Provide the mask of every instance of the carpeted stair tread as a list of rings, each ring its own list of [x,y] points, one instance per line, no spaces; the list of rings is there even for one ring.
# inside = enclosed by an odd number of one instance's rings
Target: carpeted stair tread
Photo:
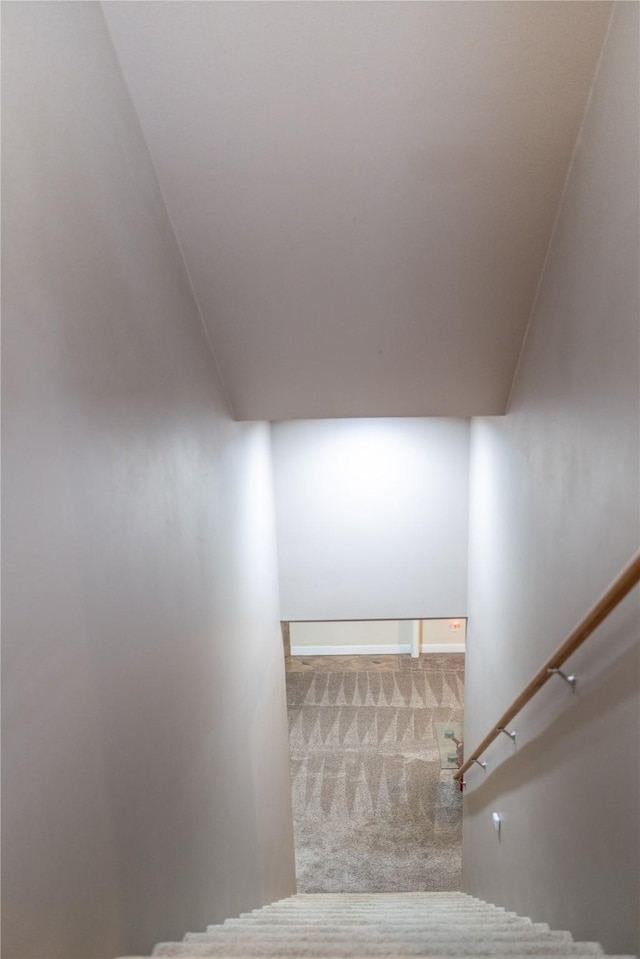
[[[384,914],[384,920],[379,911],[368,914],[351,915],[337,911],[324,918],[319,918],[311,915],[279,917],[270,915],[252,917],[240,916],[238,924],[244,923],[251,924],[255,922],[266,925],[321,925],[325,923],[348,925],[378,924],[383,920],[385,924],[401,926],[407,924],[436,922],[452,924],[456,922],[497,923],[517,923],[524,920],[514,914],[477,912],[464,914],[451,911],[406,913],[395,915]]]
[[[321,913],[332,912],[336,910],[360,910],[369,911],[383,908],[392,911],[407,911],[423,909],[437,909],[442,908],[462,910],[478,908],[487,910],[500,907],[492,907],[488,904],[472,898],[447,900],[434,898],[426,899],[420,899],[413,897],[409,901],[398,900],[374,902],[369,899],[359,899],[348,902],[333,901],[325,900],[315,903],[308,899],[289,903],[282,901],[262,908],[271,912],[295,912],[311,910]]]
[[[204,933],[190,933],[185,936],[184,942],[235,942],[250,941],[254,943],[261,942],[333,942],[337,941],[355,943],[379,942],[381,938],[386,942],[400,942],[448,941],[451,929],[440,927],[434,930],[416,928],[405,933],[374,930],[338,930],[320,933],[313,931],[305,933],[297,932],[285,934],[281,932],[266,934],[259,930],[252,933],[249,929],[238,932],[220,930]],[[501,941],[516,942],[530,941],[563,943],[571,941],[565,933],[530,929],[528,934],[523,930],[497,930],[492,927],[490,934],[493,942]],[[456,942],[476,942],[483,933],[486,939],[486,930],[476,927],[469,929],[456,931]]]
[[[326,928],[352,930],[356,933],[358,929],[374,929],[381,932],[387,929],[391,931],[402,929],[420,929],[451,928],[454,920],[438,916],[432,916],[421,920],[417,916],[397,923],[392,919],[347,919],[331,922],[319,922],[309,919],[302,921],[291,919],[286,921],[262,918],[252,921],[245,919],[227,919],[223,926],[209,926],[207,932],[216,929],[260,929],[266,933],[273,929],[292,930],[303,932],[314,931],[321,932]],[[456,929],[515,929],[532,926],[531,919],[508,916],[491,916],[480,919],[472,919],[467,916],[455,918]],[[541,930],[550,928],[544,923],[539,923],[537,927]]]
[[[369,902],[365,900],[357,900],[352,903],[326,902],[315,903],[311,902],[277,903],[271,906],[265,906],[261,909],[254,909],[253,912],[279,912],[284,913],[313,911],[320,915],[337,912],[371,912],[382,908],[390,912],[413,912],[424,909],[428,910],[439,909],[453,910],[459,912],[472,912],[479,909],[485,912],[493,912],[500,911],[500,907],[487,905],[474,899],[466,899],[449,901],[445,899],[412,899],[411,902]]]
[[[471,926],[485,926],[513,928],[526,925],[531,925],[531,921],[517,916],[509,915],[469,916],[449,916],[441,915],[412,916],[397,920],[392,918],[376,916],[369,919],[358,917],[343,917],[335,916],[331,921],[331,928],[343,927],[356,930],[361,927],[398,929],[409,928],[414,926],[421,927],[446,926],[450,928],[453,922],[459,929]],[[224,924],[224,928],[234,929],[259,927],[266,932],[274,928],[307,930],[324,928],[327,924],[311,917],[283,919],[260,917],[252,921],[248,919],[227,920]],[[219,927],[214,925],[208,929]]]
[[[226,924],[209,926],[204,934],[226,934],[235,936],[247,933],[268,936],[280,935],[288,937],[298,935],[306,937],[322,935],[326,932],[334,933],[339,932],[357,936],[365,933],[379,935],[401,936],[413,932],[426,932],[433,934],[439,931],[451,934],[452,923],[442,920],[427,920],[421,923],[416,921],[409,923],[387,923],[380,921],[370,923],[352,924],[346,923],[285,925],[254,923],[235,925]],[[468,922],[456,921],[454,929],[462,935],[505,932],[514,935],[546,934],[551,931],[547,924],[535,924],[525,919],[513,921],[496,921],[492,919],[484,922]]]
[[[262,906],[266,912],[304,912],[308,910],[320,913],[326,913],[340,911],[355,912],[359,911],[370,912],[374,909],[386,909],[390,912],[411,912],[417,909],[454,909],[460,912],[477,909],[493,912],[501,907],[495,906],[490,906],[486,903],[479,902],[475,899],[413,899],[409,902],[396,901],[388,902],[373,902],[358,899],[351,903],[329,902],[312,903],[308,901],[287,903],[279,902],[269,906]],[[254,909],[253,912],[262,912],[262,909]]]
[[[453,957],[472,956],[476,957],[493,956],[545,956],[549,957],[570,956],[594,957],[603,955],[597,943],[549,942],[530,941],[498,942],[492,939],[469,942],[459,941],[423,941],[393,942],[354,942],[350,941],[278,943],[261,940],[257,943],[243,942],[188,942],[159,944],[154,951],[153,956],[198,957],[327,957],[344,956],[377,957],[391,954],[395,956],[433,956]]]
[[[450,934],[452,924],[442,921],[431,921],[396,924],[379,922],[358,925],[332,923],[329,929],[325,924],[282,925],[253,923],[238,925],[223,924],[209,927],[205,933],[189,933],[188,936],[211,934],[238,936],[243,934],[260,935],[267,937],[278,936],[300,936],[306,938],[322,935],[328,932],[357,937],[366,934],[369,938],[371,935],[396,937],[414,933],[428,933],[433,936],[439,932]],[[536,924],[526,920],[507,922],[496,922],[491,920],[487,922],[456,922],[456,932],[465,936],[483,933],[516,935],[547,934],[552,932],[546,924]],[[569,935],[564,933],[553,933],[557,936]]]
[[[391,953],[396,956],[433,956],[454,957],[471,956],[475,957],[496,956],[577,956],[587,957],[601,956],[602,952],[595,943],[564,943],[516,942],[500,943],[490,939],[473,943],[449,942],[355,943],[340,941],[333,943],[260,943],[252,946],[246,943],[172,943],[160,944],[154,951],[153,956],[196,957],[268,957],[296,957],[314,959],[339,956],[381,956]]]
[[[346,917],[367,919],[383,914],[398,921],[414,917],[424,917],[440,915],[447,916],[502,916],[509,915],[506,910],[493,909],[486,909],[479,907],[470,907],[464,910],[456,909],[449,906],[444,908],[426,907],[411,909],[360,909],[346,910],[342,908],[330,910],[315,910],[311,909],[297,910],[266,911],[258,913],[241,914],[240,918],[249,920],[260,916],[276,919],[298,921],[303,918],[319,921],[335,917]]]
[[[380,919],[383,912],[386,921],[400,923],[414,920],[419,921],[441,917],[451,921],[455,918],[483,921],[488,919],[513,920],[520,918],[515,914],[511,913],[478,909],[470,909],[463,912],[451,909],[436,910],[432,909],[407,911],[390,911],[386,910],[354,911],[336,910],[320,915],[312,911],[283,913],[264,913],[244,914],[239,917],[240,921],[250,922],[254,920],[273,922],[291,923],[333,921],[363,922]]]
[[[397,925],[427,922],[443,922],[447,923],[462,922],[491,922],[510,923],[523,921],[514,913],[493,913],[480,911],[461,913],[449,910],[435,911],[424,911],[411,913],[384,914],[384,923]],[[337,911],[324,917],[318,917],[311,914],[280,916],[269,914],[258,916],[240,916],[238,924],[258,922],[267,925],[302,925],[309,924],[322,925],[325,921],[333,924],[354,925],[370,923],[380,923],[382,919],[381,911],[351,914]]]
[[[275,901],[268,905],[273,906],[283,905],[290,906],[302,903],[317,905],[328,904],[351,905],[358,902],[373,903],[388,903],[447,902],[463,903],[468,902],[485,902],[469,894],[458,891],[432,891],[414,890],[416,891],[382,893],[378,892],[322,893],[300,893]]]
[[[411,901],[472,901],[485,902],[467,893],[460,891],[436,891],[416,890],[404,892],[357,892],[335,893],[298,893],[275,901],[269,905],[286,904],[293,904],[299,902],[310,902],[315,904],[325,902],[352,903],[358,901],[376,902]]]
[[[357,892],[335,893],[330,892],[320,893],[298,893],[274,902],[270,905],[285,904],[292,904],[305,901],[315,903],[330,902],[347,903],[362,900],[369,902],[398,901],[427,901],[431,900],[458,901],[482,901],[468,893],[460,891],[436,891],[417,890],[404,892]]]
[[[423,904],[430,904],[437,905],[438,903],[455,905],[459,907],[474,903],[482,905],[487,905],[473,897],[455,897],[451,899],[432,894],[428,898],[411,895],[405,900],[401,896],[391,899],[381,897],[377,900],[370,896],[342,900],[339,896],[332,899],[323,896],[317,903],[310,897],[288,901],[281,900],[263,908],[288,908],[292,909],[311,906],[315,908],[328,908],[332,907],[349,908],[359,905],[369,907],[384,905],[389,907],[400,906],[404,908],[409,908]]]

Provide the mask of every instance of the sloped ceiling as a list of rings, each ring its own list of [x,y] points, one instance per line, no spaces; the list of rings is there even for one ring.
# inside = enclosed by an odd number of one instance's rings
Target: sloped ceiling
[[[239,419],[289,419],[315,417],[436,415],[463,416],[504,412],[569,165],[612,7],[603,2],[291,2],[105,2],[102,7],[143,129],[235,416]]]

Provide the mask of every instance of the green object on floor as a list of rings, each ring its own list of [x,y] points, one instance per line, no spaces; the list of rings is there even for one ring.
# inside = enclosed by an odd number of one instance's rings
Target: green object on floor
[[[461,722],[434,722],[434,729],[439,750],[442,769],[457,769],[457,754],[452,748],[455,744],[453,740],[462,741],[463,735],[463,726]]]

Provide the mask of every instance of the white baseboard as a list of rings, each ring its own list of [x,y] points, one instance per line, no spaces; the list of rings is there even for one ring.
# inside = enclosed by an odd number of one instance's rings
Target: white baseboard
[[[437,644],[423,644],[421,650],[422,653],[465,653],[465,643]]]
[[[315,646],[291,646],[291,656],[342,655],[350,655],[367,654],[371,655],[380,654],[387,654],[410,653],[410,644],[387,644],[385,645],[347,645]]]
[[[306,646],[291,646],[291,656],[357,655],[396,654],[403,654],[410,653],[411,649],[410,644],[389,644],[385,645],[356,645]],[[455,644],[423,644],[421,653],[465,653],[465,643],[457,643]]]

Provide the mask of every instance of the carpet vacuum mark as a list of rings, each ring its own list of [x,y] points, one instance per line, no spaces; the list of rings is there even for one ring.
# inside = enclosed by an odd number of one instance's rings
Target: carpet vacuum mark
[[[435,891],[460,889],[462,803],[451,770],[442,770],[434,723],[462,722],[464,673],[462,656],[425,656],[417,660],[394,656],[388,668],[373,668],[343,669],[337,656],[335,667],[323,663],[321,670],[310,669],[287,673],[287,686],[298,893]]]

